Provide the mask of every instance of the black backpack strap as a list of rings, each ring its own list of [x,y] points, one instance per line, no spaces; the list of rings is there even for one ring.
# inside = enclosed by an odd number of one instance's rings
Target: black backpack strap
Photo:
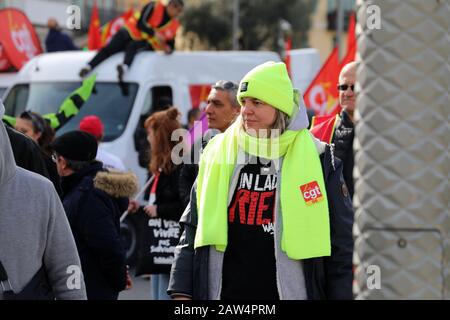
[[[1,288],[5,296],[6,295],[12,293],[13,293],[13,289],[7,274],[6,270],[3,265],[1,261],[0,262],[0,278]]]
[[[3,293],[3,300],[53,300],[54,298],[53,292],[46,273],[44,265],[43,264],[38,271],[24,288],[21,292],[15,293],[8,277],[6,270],[0,260],[0,286]]]

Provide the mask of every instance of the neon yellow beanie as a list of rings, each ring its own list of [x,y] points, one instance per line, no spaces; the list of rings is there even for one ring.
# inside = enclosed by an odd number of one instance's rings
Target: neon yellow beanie
[[[249,97],[256,98],[284,112],[290,117],[292,116],[294,109],[294,92],[292,84],[287,71],[286,65],[281,62],[275,63],[277,62],[270,61],[256,67],[246,74],[240,83],[239,90],[237,96],[239,102],[242,106],[241,98]]]

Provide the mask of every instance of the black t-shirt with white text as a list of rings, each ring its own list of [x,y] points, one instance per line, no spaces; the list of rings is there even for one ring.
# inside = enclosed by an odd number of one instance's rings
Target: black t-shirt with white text
[[[279,300],[276,281],[276,271],[274,245],[275,196],[277,184],[277,175],[258,162],[258,164],[247,164],[240,172],[238,182],[232,200],[228,209],[228,242],[224,257],[221,299],[226,300]]]

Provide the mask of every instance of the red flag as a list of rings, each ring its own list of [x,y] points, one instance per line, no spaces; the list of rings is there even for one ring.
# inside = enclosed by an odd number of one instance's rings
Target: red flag
[[[91,50],[96,50],[101,48],[101,43],[100,22],[98,10],[96,3],[96,1],[94,1],[89,28],[88,35],[88,49]]]
[[[14,8],[0,9],[0,43],[2,47],[2,51],[0,58],[2,64],[2,68],[9,68],[12,64],[18,71],[29,60],[43,52],[39,39],[32,24],[23,12]]]
[[[338,48],[335,47],[326,61],[304,94],[304,100],[307,107],[313,109],[316,115],[335,114],[340,112],[338,96],[339,97],[337,88],[339,73],[339,66]]]
[[[312,120],[310,131],[315,137],[324,142],[331,144],[332,139],[335,129],[335,127],[339,119],[339,115],[335,114],[334,115],[314,116]]]
[[[285,62],[287,69],[289,75],[291,75],[291,57],[290,52],[292,48],[292,39],[290,36],[286,39],[285,44]]]
[[[350,17],[349,25],[348,29],[347,46],[347,52],[340,64],[340,68],[338,69],[342,69],[347,63],[354,61],[356,56],[357,44],[355,28],[356,25],[355,20],[355,15],[353,12]]]
[[[102,27],[101,36],[101,47],[104,47],[119,30],[131,16],[133,13],[133,9],[130,9],[122,15],[113,19],[106,24]]]
[[[189,86],[189,90],[191,99],[191,104],[193,109],[198,108],[202,109],[206,106],[208,97],[211,89],[211,84],[195,84]]]

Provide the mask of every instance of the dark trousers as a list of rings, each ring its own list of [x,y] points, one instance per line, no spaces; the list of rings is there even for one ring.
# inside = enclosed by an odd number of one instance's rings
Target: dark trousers
[[[109,43],[96,54],[92,60],[88,63],[93,70],[97,66],[102,62],[114,54],[121,51],[125,51],[124,64],[131,66],[133,60],[137,52],[141,50],[153,50],[152,46],[148,42],[144,41],[134,41],[131,37],[128,32],[125,28],[121,28],[113,37]]]

